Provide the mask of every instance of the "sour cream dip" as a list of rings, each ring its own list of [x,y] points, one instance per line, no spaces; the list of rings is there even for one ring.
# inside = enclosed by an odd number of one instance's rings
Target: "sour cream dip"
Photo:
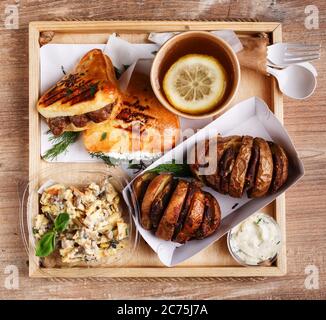
[[[254,214],[229,231],[228,236],[228,247],[233,257],[240,263],[246,265],[258,265],[271,262],[276,256],[279,251],[281,243],[281,234],[279,226],[273,218],[263,213],[257,213]]]

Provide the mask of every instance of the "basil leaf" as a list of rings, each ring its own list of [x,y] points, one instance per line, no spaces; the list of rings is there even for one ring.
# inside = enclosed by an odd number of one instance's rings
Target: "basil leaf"
[[[49,255],[54,251],[55,247],[55,241],[56,235],[55,231],[50,231],[46,233],[42,236],[42,237],[38,242],[36,246],[36,256],[41,257],[45,257]]]
[[[56,218],[54,222],[54,228],[57,232],[61,232],[63,231],[67,228],[69,221],[69,214],[67,213],[60,213]]]

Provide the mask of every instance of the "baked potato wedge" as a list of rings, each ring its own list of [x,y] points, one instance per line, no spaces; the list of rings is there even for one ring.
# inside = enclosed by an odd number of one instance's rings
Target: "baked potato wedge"
[[[227,138],[223,138],[219,135],[218,135],[199,143],[204,143],[204,145],[198,145],[198,143],[191,149],[190,154],[190,158],[191,162],[195,162],[189,165],[191,171],[194,177],[200,181],[205,183],[205,174],[204,169],[208,167],[210,154],[209,155],[210,148],[215,151],[218,143],[222,142]],[[199,171],[202,167],[204,170]]]
[[[248,197],[252,198],[256,198],[264,196],[268,191],[270,187],[272,181],[273,173],[273,162],[272,153],[270,148],[268,144],[264,139],[260,138],[254,138],[254,145],[259,146],[259,159],[257,169],[256,168],[255,180],[253,188],[249,189],[247,193],[248,193]]]
[[[189,186],[189,182],[183,180],[179,180],[175,189],[173,192],[169,202],[166,208],[160,221],[157,229],[155,234],[158,237],[165,240],[171,240],[174,233],[174,230],[179,218],[179,216],[183,208],[184,203],[187,195]]]
[[[205,208],[203,218],[203,220],[199,228],[196,233],[195,238],[197,239],[201,239],[205,238],[209,236],[216,231],[220,224],[221,220],[221,213],[219,205],[217,200],[210,193],[206,192],[204,193],[205,197]]]
[[[229,182],[229,186],[228,191],[230,196],[238,198],[242,197],[245,185],[246,178],[246,174],[248,169],[251,156],[252,152],[253,142],[253,137],[249,136],[244,136],[242,139],[242,143],[238,154],[235,161],[230,177]]]
[[[253,144],[252,149],[251,155],[246,174],[245,181],[245,189],[247,189],[248,190],[253,188],[255,180],[255,178],[259,162],[259,147],[257,144]]]
[[[209,143],[208,139],[201,143],[205,143],[205,145],[200,148],[199,148],[197,143],[191,150],[190,153],[190,161],[195,163],[190,163],[189,166],[190,170],[195,178],[202,182],[204,182],[204,176],[200,174],[199,169],[200,168],[205,166],[205,162],[206,156],[208,152]]]
[[[134,180],[133,185],[133,189],[134,193],[139,205],[140,206],[146,191],[149,184],[154,178],[157,174],[155,173],[149,172],[145,172],[145,173],[139,176]]]
[[[175,241],[179,243],[184,243],[191,238],[195,236],[196,233],[202,222],[205,208],[205,196],[202,191],[196,190],[191,200],[191,204],[187,214],[181,230],[175,237]]]
[[[171,194],[173,190],[174,180],[170,180],[165,186],[162,190],[156,197],[153,202],[151,206],[150,213],[150,217],[152,224],[153,229],[156,230],[160,221],[164,211],[168,204]]]
[[[152,224],[150,215],[151,207],[156,197],[160,194],[167,184],[171,183],[173,177],[171,174],[165,173],[167,174],[161,174],[155,177],[149,184],[144,196],[141,206],[141,225],[142,225],[144,229],[149,230],[152,228]]]
[[[225,152],[221,160],[219,165],[220,185],[220,192],[223,194],[228,194],[229,190],[229,183],[230,175],[232,171],[236,158],[236,152],[235,148],[231,147],[225,151]]]
[[[215,190],[219,192],[221,192],[220,185],[220,180],[219,165],[224,153],[228,148],[235,147],[241,143],[241,137],[239,136],[228,136],[230,137],[221,138],[219,142],[217,143],[216,152],[216,160],[217,168],[215,173],[211,175],[207,175],[206,174],[205,179],[208,185],[209,186]]]
[[[188,191],[187,194],[186,199],[174,230],[174,234],[172,238],[174,240],[179,232],[180,232],[182,228],[189,209],[191,204],[192,198],[195,192],[196,191],[201,190],[201,184],[197,181],[192,181],[189,185]]]
[[[270,190],[270,192],[274,193],[278,191],[283,185],[286,181],[288,177],[288,169],[289,165],[288,158],[283,148],[277,144],[276,144],[272,142],[268,142],[269,145],[272,153],[273,161],[273,176],[271,185]]]

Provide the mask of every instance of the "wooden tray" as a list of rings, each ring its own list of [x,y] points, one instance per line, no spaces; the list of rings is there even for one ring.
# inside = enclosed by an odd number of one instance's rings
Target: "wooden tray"
[[[40,118],[35,106],[39,97],[40,79],[40,47],[39,40],[41,32],[52,31],[54,33],[45,33],[53,37],[50,43],[106,43],[109,34],[116,32],[123,38],[131,42],[141,43],[146,41],[149,32],[185,31],[190,30],[212,30],[231,29],[241,36],[252,36],[263,31],[269,35],[271,43],[282,42],[281,24],[272,22],[246,22],[186,21],[103,21],[67,22],[31,22],[29,28],[29,175],[30,179],[41,176],[43,170],[54,166],[58,169],[77,168],[88,166],[94,168],[103,168],[104,164],[56,163],[47,163],[40,158]],[[285,200],[285,195],[283,194],[262,210],[274,217],[280,225],[283,239],[283,245],[277,261],[272,267],[242,267],[235,262],[227,251],[226,236],[185,262],[173,268],[163,267],[156,255],[142,239],[137,253],[125,267],[85,268],[48,268],[44,274],[35,262],[34,252],[30,251],[29,273],[31,277],[168,277],[205,277],[280,276],[286,274]],[[242,70],[240,89],[234,103],[252,96],[258,96],[264,100],[282,123],[283,120],[283,103],[282,96],[277,87],[275,79],[262,75],[257,72],[247,69]],[[35,209],[39,207],[36,203]],[[34,183],[38,183],[36,178]]]

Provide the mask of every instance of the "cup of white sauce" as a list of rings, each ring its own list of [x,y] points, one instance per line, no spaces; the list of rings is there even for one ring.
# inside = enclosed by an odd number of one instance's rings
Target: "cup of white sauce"
[[[278,224],[272,217],[264,213],[259,212],[252,215],[232,229],[228,232],[227,239],[228,248],[233,258],[242,265],[247,266],[271,265],[276,259],[281,247],[281,232]]]

